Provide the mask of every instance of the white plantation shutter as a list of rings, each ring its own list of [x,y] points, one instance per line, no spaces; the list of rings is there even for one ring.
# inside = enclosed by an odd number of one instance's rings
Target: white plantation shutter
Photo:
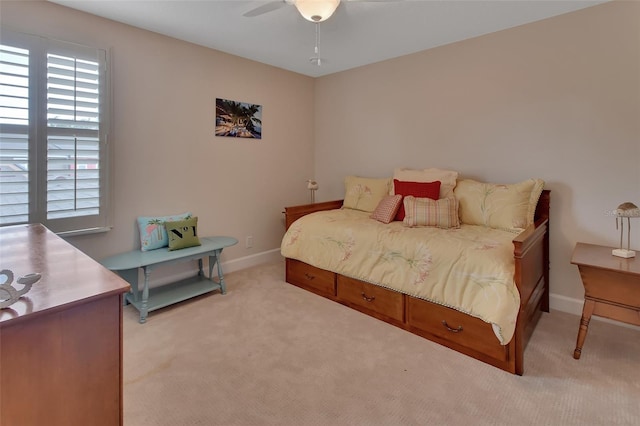
[[[47,63],[47,219],[55,219],[100,214],[100,186],[99,182],[100,156],[99,122],[100,64],[95,61],[89,61],[61,55],[47,54]]]
[[[29,152],[29,125],[30,121],[29,106],[29,88],[30,84],[29,61],[29,50],[8,46],[0,46],[0,176],[0,224],[28,222],[29,216],[29,176],[28,172]]]
[[[17,36],[14,43],[8,42],[3,33],[0,49],[0,93],[7,93],[6,98],[0,98],[0,147],[2,187],[0,187],[0,225],[39,221],[58,233],[92,231],[108,229],[108,184],[107,113],[106,51],[34,37]],[[14,83],[21,76],[20,84],[28,82],[26,88]]]

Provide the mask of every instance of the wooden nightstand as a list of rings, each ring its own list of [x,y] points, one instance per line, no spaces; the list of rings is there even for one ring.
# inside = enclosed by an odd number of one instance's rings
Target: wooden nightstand
[[[591,316],[595,315],[635,325],[640,325],[640,259],[632,258],[627,259],[613,256],[611,247],[581,243],[577,243],[574,250],[571,263],[578,266],[585,291],[585,301],[574,354],[574,359],[579,359],[587,332]]]

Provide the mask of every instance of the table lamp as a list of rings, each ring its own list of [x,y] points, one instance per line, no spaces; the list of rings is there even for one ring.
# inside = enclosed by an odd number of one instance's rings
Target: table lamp
[[[307,180],[307,187],[310,191],[310,195],[311,203],[315,203],[315,192],[318,188],[318,183],[314,180],[309,179],[311,180]]]
[[[616,229],[620,228],[620,248],[612,250],[612,255],[625,258],[630,258],[635,257],[636,253],[630,249],[630,218],[635,217],[640,217],[640,209],[634,204],[630,202],[626,202],[618,206],[618,207],[614,212],[616,219]],[[623,249],[624,223],[624,218],[627,218],[627,247]],[[620,219],[620,226],[618,226],[618,219]]]

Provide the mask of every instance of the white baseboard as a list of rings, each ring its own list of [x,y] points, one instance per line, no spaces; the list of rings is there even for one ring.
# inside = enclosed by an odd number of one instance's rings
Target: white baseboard
[[[556,310],[576,315],[581,316],[583,307],[584,299],[577,299],[551,293],[549,302],[550,304],[550,309]]]
[[[267,263],[275,262],[282,259],[280,252],[280,248],[278,248],[252,255],[227,261],[222,263],[222,267],[225,274],[248,268],[262,264]]]
[[[266,263],[276,262],[282,259],[279,248],[223,262],[221,264],[224,273],[226,274],[256,266]],[[581,317],[584,300],[551,293],[550,296],[550,309],[556,310]],[[181,272],[171,274],[170,276],[163,275],[155,278],[150,286],[163,285],[176,280],[186,278],[193,275],[192,267]],[[607,319],[602,317],[594,316],[593,319],[640,330],[640,327]]]
[[[576,315],[581,317],[584,301],[584,299],[577,299],[555,294],[551,293],[550,296],[550,309],[556,310]],[[630,328],[635,329],[640,331],[640,327],[633,325],[616,321],[601,317],[593,316],[592,319],[609,323]]]
[[[230,273],[262,264],[267,263],[276,262],[282,259],[279,248],[248,256],[223,262],[220,263],[224,274]],[[188,278],[194,276],[194,269],[195,261],[186,262],[182,265],[171,265],[170,270],[166,267],[158,268],[155,273],[151,273],[150,284],[150,288],[152,288],[170,283],[179,280]],[[142,288],[143,278],[141,273],[139,273],[139,287]],[[214,275],[218,272],[214,269]]]

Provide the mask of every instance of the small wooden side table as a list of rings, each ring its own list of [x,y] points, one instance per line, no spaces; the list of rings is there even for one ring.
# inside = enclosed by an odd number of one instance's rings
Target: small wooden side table
[[[574,359],[579,359],[587,332],[591,316],[595,315],[635,325],[640,325],[640,259],[634,258],[622,258],[611,255],[613,248],[585,243],[577,243],[574,249],[571,263],[578,266],[585,292],[585,300],[574,355]]]

